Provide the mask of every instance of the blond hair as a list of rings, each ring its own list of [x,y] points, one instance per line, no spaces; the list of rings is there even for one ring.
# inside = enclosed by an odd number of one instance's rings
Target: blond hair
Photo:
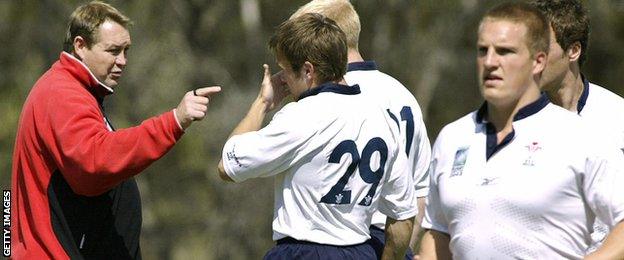
[[[531,54],[535,54],[539,52],[543,52],[547,54],[549,50],[550,32],[548,21],[543,13],[535,7],[523,2],[509,2],[498,5],[487,11],[481,21],[481,24],[488,19],[510,21],[510,22],[523,24],[527,28],[526,37],[526,43]]]
[[[346,0],[313,0],[298,9],[290,18],[291,19],[298,17],[306,13],[319,13],[335,21],[345,34],[347,41],[347,46],[352,49],[358,50],[359,35],[361,30],[360,19],[352,4]]]

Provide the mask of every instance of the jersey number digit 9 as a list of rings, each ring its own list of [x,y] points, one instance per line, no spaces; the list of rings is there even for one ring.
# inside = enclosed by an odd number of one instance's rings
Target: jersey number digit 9
[[[343,154],[351,154],[352,161],[346,172],[330,190],[328,193],[321,198],[321,202],[329,204],[351,204],[351,190],[344,190],[345,187],[351,176],[357,167],[363,181],[369,184],[372,184],[367,194],[358,204],[362,206],[370,206],[378,185],[383,176],[388,154],[388,149],[384,140],[378,137],[375,137],[368,141],[362,152],[362,158],[359,154],[356,143],[351,140],[342,141],[332,152],[329,158],[329,163],[339,163]],[[380,161],[378,170],[371,170],[370,161],[375,151],[379,152]]]

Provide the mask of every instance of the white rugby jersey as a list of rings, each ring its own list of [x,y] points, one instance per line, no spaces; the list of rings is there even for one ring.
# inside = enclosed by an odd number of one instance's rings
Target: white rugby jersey
[[[604,131],[611,136],[618,146],[624,150],[624,99],[616,94],[602,87],[584,80],[585,88],[577,106],[578,114],[587,122],[593,126],[598,128]]]
[[[514,118],[513,132],[497,146],[495,128],[484,120],[486,106],[444,127],[434,145],[430,177],[431,183],[423,227],[450,234],[450,249],[455,259],[582,259],[590,242],[590,230],[596,216],[610,227],[624,219],[624,196],[620,189],[624,186],[623,161],[624,157],[616,147],[592,134],[580,117],[562,108],[549,103],[545,94],[536,101],[521,109]]]
[[[602,87],[589,82],[584,77],[584,90],[582,95],[578,102],[577,106],[578,114],[595,129],[599,133],[605,134],[609,137],[611,141],[616,143],[620,149],[624,152],[624,99],[610,91]],[[600,221],[596,221],[592,235],[593,242],[588,251],[592,252],[598,248],[602,243],[608,232],[607,226]]]
[[[382,108],[386,108],[393,120],[400,128],[400,132],[402,140],[400,144],[408,159],[408,169],[414,178],[416,197],[426,197],[429,191],[428,188],[429,184],[428,169],[431,158],[431,149],[420,107],[414,96],[406,89],[404,85],[392,77],[379,71],[374,61],[350,62],[345,77],[346,82],[350,85],[359,84],[362,94],[379,103]],[[372,224],[384,230],[386,218],[383,214],[377,212],[373,215]]]
[[[368,104],[357,86],[350,87],[333,84],[324,84],[302,94],[298,102],[289,103],[278,112],[267,126],[259,130],[231,137],[225,145],[222,155],[225,171],[234,181],[239,182],[250,178],[271,176],[280,173],[275,179],[275,203],[273,225],[273,239],[277,240],[289,236],[298,240],[334,245],[351,245],[365,242],[369,237],[369,229],[372,213],[377,209],[387,215],[400,220],[412,217],[417,214],[412,178],[406,174],[406,155],[400,151],[398,129],[386,111],[373,104]]]

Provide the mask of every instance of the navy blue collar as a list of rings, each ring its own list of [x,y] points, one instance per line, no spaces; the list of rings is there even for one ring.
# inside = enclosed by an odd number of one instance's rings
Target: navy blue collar
[[[364,71],[377,70],[377,66],[375,62],[373,61],[363,61],[359,62],[356,62],[348,63],[347,72],[354,71]]]
[[[323,92],[330,92],[339,94],[352,95],[360,94],[361,93],[359,85],[356,84],[352,86],[343,85],[332,82],[327,82],[323,84],[305,91],[299,95],[299,100],[307,97],[316,95]]]
[[[546,94],[542,93],[539,98],[535,101],[525,106],[518,111],[514,116],[513,121],[517,121],[528,117],[535,114],[543,109],[550,102]],[[481,106],[477,112],[476,118],[476,122],[481,124],[484,123],[484,120],[487,113],[487,102],[484,102]]]
[[[583,86],[583,91],[578,101],[577,106],[577,113],[580,114],[585,105],[588,98],[589,92],[589,81],[581,74],[582,79],[584,87]]]

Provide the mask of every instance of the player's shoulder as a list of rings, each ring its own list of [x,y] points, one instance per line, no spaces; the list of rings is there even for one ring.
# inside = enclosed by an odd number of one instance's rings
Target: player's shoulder
[[[377,71],[377,76],[380,82],[384,83],[384,85],[388,87],[391,91],[394,91],[400,94],[404,94],[403,97],[406,98],[412,99],[415,101],[414,97],[407,87],[401,82],[392,76],[381,71]]]
[[[477,124],[477,111],[473,111],[469,113],[444,126],[440,132],[440,135],[444,135],[453,134],[469,131],[473,131]]]
[[[559,106],[549,103],[544,109],[543,113],[540,113],[539,117],[534,126],[541,135],[546,136],[550,136],[551,140],[557,140],[566,146],[572,144],[569,140],[575,140],[575,145],[581,147],[581,143],[590,143],[597,138],[595,129],[586,118],[580,116],[576,113],[565,109]],[[585,138],[579,138],[579,136],[583,137]]]
[[[599,85],[593,83],[589,83],[589,89],[588,98],[586,106],[600,106],[606,109],[612,110],[616,109],[620,111],[624,110],[624,98],[605,88]]]
[[[391,108],[400,109],[404,106],[409,106],[414,116],[422,114],[420,105],[412,93],[399,81],[393,77],[385,73],[378,70],[369,70],[365,71],[355,71],[349,72],[345,78],[349,84],[358,84],[360,87],[363,95],[378,102],[384,103]]]
[[[567,121],[574,122],[581,121],[577,114],[566,109],[553,103],[549,102],[542,110],[536,115],[541,116],[539,120],[548,121],[555,119],[560,119],[563,121]]]
[[[349,84],[360,84],[362,91],[373,92],[378,91],[389,92],[387,91],[395,92],[399,92],[404,94],[408,94],[408,96],[413,96],[405,86],[405,85],[390,75],[378,70],[363,70],[361,71],[351,71],[347,72],[345,78]]]
[[[579,102],[580,103],[584,103],[579,114],[587,123],[592,125],[595,128],[602,128],[608,131],[615,129],[621,133],[620,129],[624,129],[624,99],[618,95],[605,88],[589,82],[587,90],[581,98],[581,101],[585,98],[584,102]]]
[[[565,133],[570,133],[576,131],[575,129],[585,128],[586,122],[574,112],[569,111],[562,107],[556,105],[552,103],[548,103],[540,112],[533,116],[534,120],[535,127],[540,127],[540,131],[548,131],[562,135]]]
[[[444,147],[451,143],[456,143],[466,139],[466,137],[477,132],[476,130],[477,124],[477,111],[473,111],[446,125],[442,128],[437,137],[434,145],[438,150],[440,147]]]
[[[370,104],[369,100],[354,89],[348,93],[336,93],[329,91],[323,92],[310,96],[301,99],[296,102],[292,102],[284,106],[274,117],[284,118],[292,122],[306,125],[323,124],[340,121],[350,121],[357,120],[362,117],[368,118],[372,118],[374,113],[379,113],[378,103]],[[349,87],[358,88],[358,85],[352,85]]]
[[[321,105],[316,102],[310,102],[312,98],[308,98],[295,102],[290,102],[277,111],[273,116],[269,124],[278,127],[284,127],[301,130],[301,129],[312,130],[312,126],[318,125],[322,123],[321,121],[323,116],[326,118],[323,107],[318,107],[316,106]]]

